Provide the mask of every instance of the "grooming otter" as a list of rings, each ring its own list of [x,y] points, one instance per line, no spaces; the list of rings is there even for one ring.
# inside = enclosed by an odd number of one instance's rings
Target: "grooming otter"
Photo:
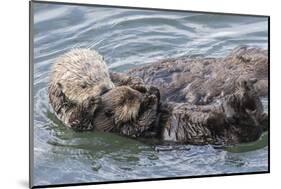
[[[114,85],[110,78],[107,67],[103,59],[103,57],[93,50],[85,49],[75,49],[59,57],[52,68],[52,72],[48,90],[49,96],[49,100],[55,112],[65,125],[72,128],[80,130],[89,130],[93,128],[91,121],[91,117],[93,117],[95,111],[99,105],[101,100],[100,95],[114,87]]]

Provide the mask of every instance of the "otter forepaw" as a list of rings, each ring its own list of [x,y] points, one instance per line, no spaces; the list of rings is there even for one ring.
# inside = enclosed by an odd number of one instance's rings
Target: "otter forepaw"
[[[70,123],[70,127],[74,129],[79,128],[80,124],[80,122],[77,118],[76,120],[72,120]]]
[[[152,103],[156,102],[157,98],[154,94],[152,94],[147,97],[149,102],[149,104],[154,104]]]
[[[139,133],[133,125],[129,124],[124,124],[120,129],[120,134],[131,137],[135,138],[138,137],[140,133]]]
[[[136,90],[142,93],[146,93],[148,91],[147,87],[143,84],[130,84],[132,85],[128,85],[133,89]]]
[[[146,107],[146,109],[154,105],[157,101],[157,97],[153,94],[149,94],[145,96],[143,103],[143,107]]]
[[[69,120],[68,120],[70,128],[75,129],[80,127],[81,122],[79,118],[78,118],[76,113],[72,113],[74,114],[71,114]]]

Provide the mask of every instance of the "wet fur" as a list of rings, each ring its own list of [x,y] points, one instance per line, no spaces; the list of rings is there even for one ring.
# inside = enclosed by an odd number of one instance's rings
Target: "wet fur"
[[[267,80],[267,55],[265,51],[253,48],[238,48],[225,58],[214,59],[204,58],[185,58],[165,60],[154,64],[131,70],[127,74],[113,73],[108,74],[116,87],[112,89],[98,98],[94,95],[89,95],[80,101],[73,97],[81,95],[66,95],[63,85],[59,82],[51,82],[49,86],[49,93],[50,101],[57,115],[67,124],[72,123],[77,128],[93,129],[109,132],[117,132],[124,135],[135,137],[141,136],[160,137],[164,140],[195,144],[206,144],[225,143],[229,144],[256,140],[262,130],[266,130],[268,117],[263,111],[259,97],[264,94],[265,88],[258,84]],[[163,99],[160,103],[160,92]]]
[[[164,128],[161,135],[163,140],[170,140],[180,142],[196,144],[231,143],[247,142],[255,140],[260,136],[261,132],[268,129],[268,115],[263,112],[263,108],[260,99],[261,96],[267,96],[268,88],[268,60],[267,51],[259,48],[240,47],[233,50],[229,55],[224,58],[184,57],[164,60],[129,70],[127,74],[132,77],[136,76],[142,78],[145,84],[157,86],[161,92],[162,105],[160,109],[159,122]]]
[[[113,88],[114,85],[110,78],[107,67],[103,59],[103,57],[93,50],[87,49],[75,49],[59,57],[53,65],[48,90],[49,100],[56,114],[63,122],[67,126],[79,130],[90,130],[94,127],[91,122],[91,118],[101,102],[101,94]]]
[[[264,126],[264,119],[267,119],[267,114],[263,113],[263,108],[259,99],[253,87],[252,81],[244,80],[240,80],[236,82],[235,92],[225,96],[215,103],[208,105],[192,105],[188,103],[168,103],[167,108],[171,109],[166,112],[166,120],[163,121],[162,140],[192,144],[235,144],[243,142],[248,142],[257,140],[263,131],[266,130]]]
[[[142,78],[146,85],[153,85],[158,87],[160,91],[162,100],[178,102],[187,102],[198,105],[209,104],[220,98],[222,93],[229,94],[233,93],[235,89],[235,81],[236,81],[242,78],[249,79],[255,78],[257,81],[254,86],[259,96],[267,96],[268,88],[268,58],[267,51],[259,48],[240,47],[233,50],[224,58],[206,58],[201,56],[194,57],[188,56],[163,60],[146,65],[142,67],[135,68],[128,71],[128,75]]]
[[[267,95],[267,85],[260,85],[268,82],[267,57],[266,51],[255,48],[242,47],[235,49],[225,58],[182,58],[165,60],[129,70],[127,74],[121,74],[117,77],[111,73],[111,78],[121,81],[127,81],[133,78],[142,78],[144,85],[154,85],[160,89],[161,97],[162,101],[158,116],[158,120],[160,136],[163,140],[168,141],[196,144],[231,144],[254,141],[260,136],[261,132],[268,129],[268,115],[263,112],[263,107],[260,100],[260,96]],[[122,82],[126,84],[130,84],[130,82]]]
[[[146,132],[150,132],[155,127],[155,123],[157,115],[159,102],[159,98],[158,89],[150,88],[147,93],[144,94],[127,86],[117,86],[102,96],[102,102],[100,107],[98,108],[93,120],[93,124],[96,125],[95,130],[107,132],[116,132],[128,136],[133,137],[142,136]]]

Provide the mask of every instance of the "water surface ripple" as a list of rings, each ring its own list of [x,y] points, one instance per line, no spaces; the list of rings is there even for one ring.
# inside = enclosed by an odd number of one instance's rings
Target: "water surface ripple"
[[[103,55],[111,70],[120,71],[161,59],[186,55],[197,54],[212,57],[219,57],[224,56],[232,49],[240,45],[247,45],[267,48],[267,19],[260,17],[230,16],[180,12],[168,12],[148,10],[138,10],[91,7],[39,4],[35,3],[34,14],[34,154],[34,184],[37,185],[120,180],[182,176],[261,171],[266,171],[268,167],[267,163],[268,150],[267,146],[257,150],[241,153],[231,153],[222,149],[217,149],[212,146],[193,146],[185,145],[169,150],[155,150],[168,147],[148,145],[142,142],[108,133],[94,133],[90,132],[78,133],[64,127],[52,112],[48,103],[47,88],[51,65],[56,57],[74,48],[84,47],[95,49]],[[265,105],[268,99],[263,99]]]

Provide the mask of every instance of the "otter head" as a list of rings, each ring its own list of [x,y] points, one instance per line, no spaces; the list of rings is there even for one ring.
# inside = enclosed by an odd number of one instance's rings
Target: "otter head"
[[[224,96],[223,101],[223,107],[225,112],[226,118],[229,123],[234,123],[238,125],[250,125],[259,127],[263,127],[262,124],[264,124],[266,117],[265,113],[263,113],[263,107],[260,99],[253,85],[255,84],[257,80],[255,79],[245,79],[241,78],[243,79],[238,79],[235,84],[236,86],[235,92],[232,94]]]
[[[93,50],[85,49],[76,49],[69,52],[58,58],[56,62],[53,67],[50,83],[60,89],[61,92],[67,100],[73,104],[79,105],[86,104],[92,104],[97,101],[99,101],[94,98],[99,98],[99,96],[106,92],[114,87],[114,85],[110,79],[107,66],[103,59],[103,57]]]
[[[126,86],[117,86],[103,95],[102,96],[102,100],[100,108],[97,110],[97,114],[93,117],[97,127],[100,125],[104,128],[129,136],[134,137],[149,135],[154,132],[154,127],[156,124],[158,109],[159,102],[160,98],[158,89],[153,87],[148,87],[148,91],[146,93],[142,93],[130,87]]]
[[[106,93],[102,96],[102,105],[106,114],[113,117],[114,118],[114,122],[116,125],[120,125],[125,123],[132,122],[137,118],[139,113],[140,107],[142,100],[142,95],[140,92],[133,89],[127,86],[118,86]]]

